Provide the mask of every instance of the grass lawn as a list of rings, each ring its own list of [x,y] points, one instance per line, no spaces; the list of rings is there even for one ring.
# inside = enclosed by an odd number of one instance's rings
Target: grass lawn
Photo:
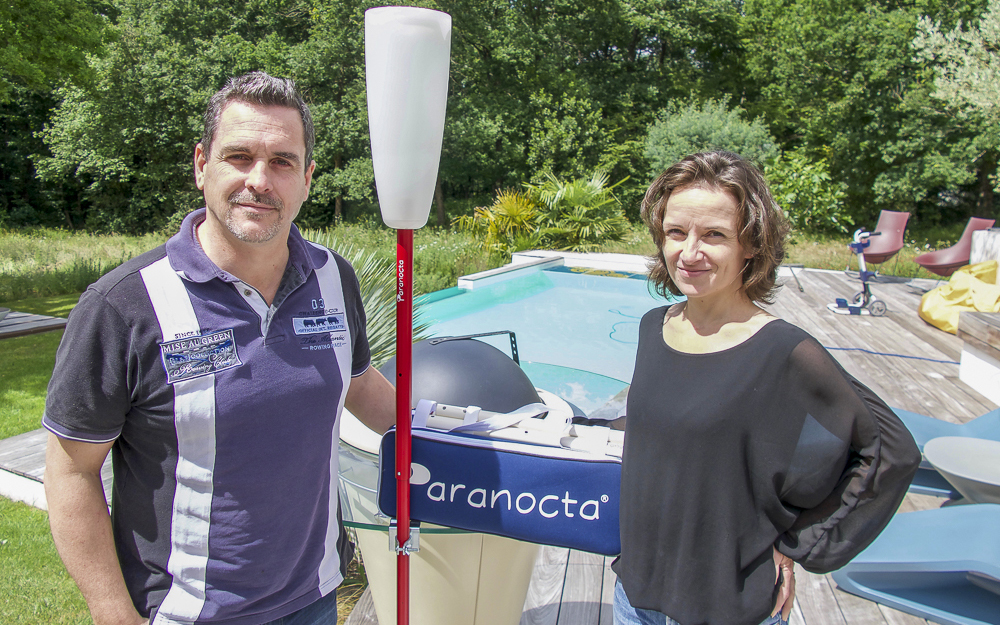
[[[39,428],[44,408],[46,389],[54,364],[56,350],[64,332],[60,330],[3,340],[1,344],[3,357],[0,361],[0,440]],[[22,312],[65,317],[78,300],[80,294],[73,294],[6,302],[3,306]]]
[[[82,597],[60,561],[51,538],[46,512],[0,497],[0,589],[0,623],[24,625],[70,625],[90,623],[89,613]]]

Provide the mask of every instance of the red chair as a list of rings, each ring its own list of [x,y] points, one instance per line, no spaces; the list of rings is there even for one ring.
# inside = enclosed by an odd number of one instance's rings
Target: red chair
[[[904,247],[904,232],[910,213],[906,212],[899,212],[882,210],[875,230],[869,238],[870,245],[864,250],[865,264],[880,264],[896,255]]]
[[[945,277],[951,276],[958,269],[969,264],[971,252],[972,235],[974,231],[988,229],[994,225],[995,220],[971,217],[959,241],[953,246],[943,249],[922,254],[914,258],[914,262],[932,273]]]

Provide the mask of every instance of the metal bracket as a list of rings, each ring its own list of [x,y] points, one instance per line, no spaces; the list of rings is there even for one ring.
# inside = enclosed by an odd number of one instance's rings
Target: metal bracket
[[[475,334],[461,336],[447,337],[438,337],[428,340],[429,345],[436,345],[443,342],[455,340],[464,340],[504,334],[509,334],[513,362],[519,365],[519,357],[515,333],[509,330],[498,331]]]
[[[389,549],[399,554],[401,553],[408,556],[420,551],[420,530],[419,526],[411,526],[409,539],[402,547],[398,543],[398,535],[396,519],[392,519],[389,528]]]

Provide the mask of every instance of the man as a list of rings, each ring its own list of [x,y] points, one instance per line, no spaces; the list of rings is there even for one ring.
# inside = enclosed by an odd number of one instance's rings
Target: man
[[[56,358],[43,423],[49,430],[45,480],[52,532],[58,551],[84,595],[96,624],[261,623],[336,623],[335,587],[343,580],[338,541],[337,455],[340,413],[344,405],[372,429],[383,433],[394,421],[394,388],[371,365],[356,274],[344,259],[303,239],[292,223],[308,193],[315,163],[312,159],[314,132],[309,111],[292,82],[256,72],[231,80],[208,104],[203,137],[194,152],[195,179],[207,206],[186,217],[180,231],[163,246],[126,263],[91,286],[74,309]],[[110,449],[116,473],[109,519],[99,471]]]

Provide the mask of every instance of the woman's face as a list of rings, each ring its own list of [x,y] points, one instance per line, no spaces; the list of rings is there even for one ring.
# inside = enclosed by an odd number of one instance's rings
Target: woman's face
[[[665,239],[662,249],[668,271],[675,285],[690,300],[705,300],[738,296],[742,291],[742,271],[750,256],[738,240],[738,209],[735,199],[724,191],[696,185],[675,189],[668,198],[664,214],[663,227]]]

